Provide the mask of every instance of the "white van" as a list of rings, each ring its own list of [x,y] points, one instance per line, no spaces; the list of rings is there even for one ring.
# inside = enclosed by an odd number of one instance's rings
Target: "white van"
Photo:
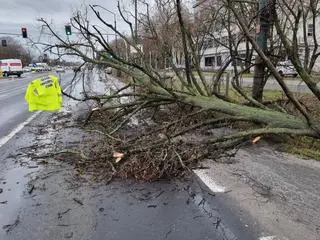
[[[3,76],[17,75],[19,77],[22,75],[23,71],[22,67],[22,63],[20,59],[4,59],[0,60],[0,70],[3,74]]]

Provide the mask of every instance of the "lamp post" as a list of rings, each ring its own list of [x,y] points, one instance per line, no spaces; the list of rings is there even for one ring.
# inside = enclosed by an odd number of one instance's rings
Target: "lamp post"
[[[116,48],[116,50],[118,46],[117,43],[117,35],[116,30],[117,32],[117,27],[116,14],[108,9],[98,4],[95,4],[91,6],[93,7],[97,7],[101,8],[110,13],[113,14],[114,20],[115,36]]]

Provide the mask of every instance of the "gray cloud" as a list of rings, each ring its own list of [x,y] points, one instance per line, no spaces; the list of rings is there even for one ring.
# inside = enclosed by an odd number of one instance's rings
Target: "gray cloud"
[[[55,40],[44,34],[43,33],[39,39],[41,26],[37,19],[39,18],[43,18],[53,23],[55,30],[63,36],[64,36],[64,25],[69,22],[70,17],[75,10],[84,8],[84,5],[88,6],[90,4],[99,4],[108,9],[116,13],[117,13],[118,29],[121,31],[126,31],[127,29],[123,21],[122,23],[117,8],[117,0],[39,0],[12,0],[1,3],[0,12],[0,33],[7,33],[18,34],[16,35],[12,35],[13,38],[19,41],[26,46],[31,46],[30,38],[36,43],[40,38],[40,41],[51,42]],[[113,23],[113,15],[100,8],[100,12],[106,21]],[[28,30],[28,36],[30,39],[24,39],[21,36],[21,27],[26,27]],[[89,22],[92,24],[99,24],[91,11],[90,18],[93,19]],[[126,8],[130,8],[130,4],[131,0],[122,0]],[[4,34],[0,34],[0,38],[6,35]],[[76,37],[74,34],[72,37]]]
[[[42,17],[50,21],[52,20],[55,24],[65,24],[69,20],[72,13],[75,9],[79,9],[83,4],[101,4],[106,8],[112,11],[117,12],[116,5],[117,7],[117,0],[110,0],[106,1],[96,0],[12,0],[3,2],[1,5],[0,10],[0,31],[2,32],[6,29],[12,28],[13,32],[17,26],[27,26],[25,27],[36,25],[36,19]],[[112,20],[112,14],[111,16],[105,15]]]

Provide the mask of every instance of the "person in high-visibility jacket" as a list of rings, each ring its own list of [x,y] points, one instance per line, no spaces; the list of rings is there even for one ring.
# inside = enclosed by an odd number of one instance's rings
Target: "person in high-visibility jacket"
[[[28,85],[25,96],[25,99],[29,106],[29,111],[31,112],[36,110],[55,111],[60,109],[62,104],[61,88],[59,84],[58,77],[54,75],[50,75],[35,79],[31,82]]]

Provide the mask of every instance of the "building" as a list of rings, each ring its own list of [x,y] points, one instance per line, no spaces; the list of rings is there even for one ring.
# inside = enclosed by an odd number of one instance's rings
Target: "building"
[[[195,10],[195,21],[198,22],[197,26],[211,24],[204,22],[214,18],[210,14],[216,11],[221,11],[219,20],[219,13],[215,17],[214,24],[211,23],[212,27],[207,33],[200,51],[201,59],[201,68],[204,70],[217,70],[228,64],[226,70],[233,70],[235,63],[238,70],[243,70],[254,62],[254,58],[256,54],[251,45],[243,35],[242,32],[236,24],[230,25],[232,34],[230,35],[226,30],[225,19],[222,18],[226,16],[223,11],[223,8],[219,7],[219,1],[215,0],[197,0],[194,6]],[[293,7],[305,10],[309,15],[302,19],[298,26],[297,37],[297,52],[302,63],[306,62],[311,67],[310,60],[312,59],[312,55],[317,56],[319,51],[315,47],[320,36],[320,32],[316,31],[316,26],[320,26],[320,17],[315,17],[314,21],[310,12],[311,4],[304,4],[300,5],[294,5]],[[268,48],[273,50],[271,55],[275,57],[274,62],[286,60],[289,58],[288,57],[282,46],[281,42],[276,34],[274,34],[272,38],[272,43],[268,38]],[[289,40],[292,39],[293,33],[293,27],[289,27],[283,24],[285,33]],[[256,30],[259,23],[256,21],[249,26],[252,36],[256,37]],[[312,69],[318,72],[320,71],[320,60],[317,59]],[[281,21],[287,20],[286,24],[290,26],[290,21],[293,17],[285,18],[287,15],[283,14]],[[231,53],[229,45],[230,41],[234,44],[238,47],[233,47]],[[235,62],[230,62],[232,54],[235,59]],[[275,27],[271,31],[276,32]]]

